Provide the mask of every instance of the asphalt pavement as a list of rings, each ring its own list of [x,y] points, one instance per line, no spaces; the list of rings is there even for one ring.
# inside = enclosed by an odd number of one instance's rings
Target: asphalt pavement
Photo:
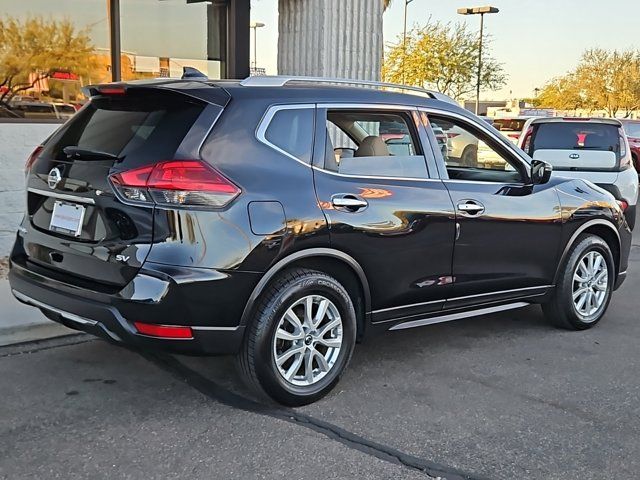
[[[0,478],[89,478],[328,479],[359,478],[392,479],[441,477],[451,479],[636,479],[640,470],[640,297],[636,291],[640,281],[640,242],[634,239],[628,280],[615,295],[608,313],[596,328],[582,332],[561,331],[547,324],[538,307],[382,335],[358,346],[348,371],[332,394],[313,405],[293,410],[260,403],[244,388],[231,358],[192,358],[131,351],[82,334],[0,348]]]

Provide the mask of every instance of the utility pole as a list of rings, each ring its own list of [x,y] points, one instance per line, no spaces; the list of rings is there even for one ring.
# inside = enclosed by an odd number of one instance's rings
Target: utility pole
[[[402,82],[404,85],[405,81],[405,71],[406,49],[407,25],[407,15],[408,5],[414,0],[405,0],[404,9],[404,17],[403,40],[403,47],[402,70]]]

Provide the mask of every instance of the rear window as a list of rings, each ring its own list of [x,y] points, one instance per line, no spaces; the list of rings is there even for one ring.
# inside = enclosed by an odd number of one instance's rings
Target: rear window
[[[635,138],[640,138],[640,122],[638,123],[625,123],[624,125],[624,129],[627,135],[627,136]]]
[[[493,119],[493,126],[497,129],[501,131],[517,131],[519,132],[523,130],[526,120],[522,119]]]
[[[539,150],[592,150],[613,152],[620,155],[620,131],[615,125],[579,122],[543,123],[536,126],[530,148],[532,152]]]
[[[59,160],[67,159],[62,149],[68,146],[75,146],[88,150],[108,153],[126,161],[129,166],[142,165],[149,162],[172,159],[178,147],[204,108],[203,104],[182,95],[151,90],[129,91],[123,96],[105,96],[95,98],[67,123],[61,135],[56,136],[53,142],[43,154]]]

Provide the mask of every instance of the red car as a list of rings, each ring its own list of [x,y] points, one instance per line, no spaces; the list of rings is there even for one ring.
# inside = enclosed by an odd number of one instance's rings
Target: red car
[[[629,143],[635,168],[640,172],[640,120],[621,120],[626,134],[628,138]]]

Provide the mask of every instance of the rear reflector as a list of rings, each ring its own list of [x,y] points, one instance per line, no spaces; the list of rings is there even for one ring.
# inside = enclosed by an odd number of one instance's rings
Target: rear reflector
[[[147,203],[172,206],[188,205],[222,207],[226,205],[240,193],[240,189],[221,174],[205,163],[198,160],[173,160],[110,175],[111,181],[118,193],[126,200],[138,203]]]
[[[38,145],[34,150],[28,158],[26,163],[25,166],[25,171],[27,171],[28,172],[37,159],[40,154],[44,148],[43,145]]]
[[[134,325],[138,332],[144,335],[168,339],[192,339],[193,337],[191,327],[181,326],[161,325],[138,322],[134,322]]]

